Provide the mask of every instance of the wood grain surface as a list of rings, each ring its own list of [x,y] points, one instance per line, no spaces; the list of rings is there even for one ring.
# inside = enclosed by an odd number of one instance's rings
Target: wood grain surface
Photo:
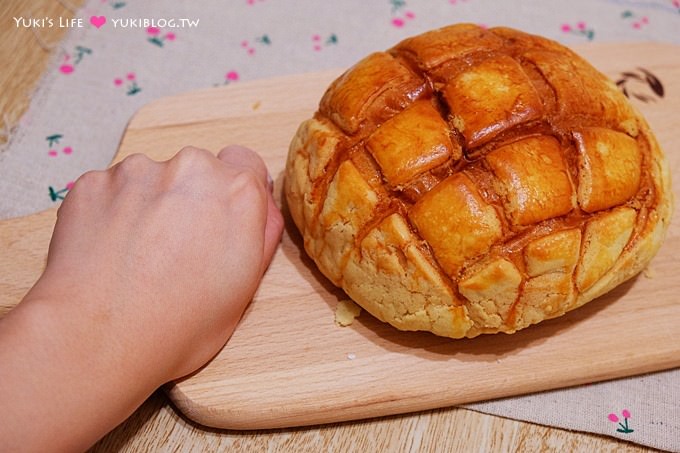
[[[625,451],[638,452],[650,450],[612,438],[583,433],[578,433],[511,420],[457,408],[450,408],[405,415],[300,429],[240,431],[210,429],[197,425],[178,413],[160,390],[148,399],[132,416],[93,447],[92,451],[315,451],[534,451]],[[5,65],[0,75],[1,113],[11,120],[17,120],[30,100],[30,94],[51,53],[43,51],[27,30],[0,27],[0,54]],[[31,223],[37,230],[20,232],[9,238],[4,235],[8,230],[4,229],[0,235],[0,249],[4,258],[7,244],[18,245],[16,259],[29,261],[18,266],[36,269],[18,281],[9,281],[0,272],[0,313],[4,313],[17,302],[39,274],[54,219],[54,210],[39,214],[41,219]],[[70,12],[55,0],[36,0],[29,3],[34,16],[55,15],[70,16]],[[27,13],[27,2],[20,0],[5,0],[0,5],[0,16],[4,21],[13,15]],[[47,29],[43,39],[47,42],[59,42],[63,29]],[[26,226],[25,218],[13,225],[21,229]],[[70,5],[78,6],[82,0],[71,0]],[[44,250],[32,255],[29,250]]]

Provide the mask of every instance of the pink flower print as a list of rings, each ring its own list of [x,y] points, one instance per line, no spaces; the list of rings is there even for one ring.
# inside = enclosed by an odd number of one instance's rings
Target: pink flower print
[[[416,17],[414,13],[410,11],[406,11],[404,15],[404,17],[397,17],[393,18],[391,22],[394,27],[400,28],[404,26],[407,22],[408,21],[412,20]]]
[[[255,54],[255,48],[251,46],[247,40],[243,40],[241,43],[241,47],[245,49],[248,54],[252,56],[253,55]]]
[[[125,77],[128,82],[126,92],[128,96],[134,95],[140,92],[141,90],[136,80],[136,76],[134,72],[128,72]],[[123,78],[119,77],[113,79],[114,85],[117,87],[122,86],[124,82]]]
[[[70,56],[67,52],[64,56],[64,62],[66,62],[59,67],[59,71],[64,74],[70,74],[74,71],[75,67],[69,63],[66,63],[70,60]]]
[[[54,186],[49,186],[49,193],[50,199],[54,202],[61,200],[65,198],[67,192],[73,188],[75,182],[71,181],[66,184],[65,188],[58,190],[53,187]]]
[[[238,72],[234,70],[230,70],[224,74],[224,77],[222,82],[213,84],[214,88],[222,85],[227,85],[231,83],[237,82],[240,78],[240,76]]]
[[[404,11],[403,17],[401,15],[391,18],[391,24],[395,27],[400,28],[404,26],[407,22],[415,18],[415,14],[411,11]],[[406,0],[390,0],[390,4],[392,5],[391,11],[392,15],[402,11],[406,6]]]
[[[63,134],[56,133],[58,134],[52,134],[46,137],[46,140],[48,144],[48,156],[53,157],[57,157],[59,153],[57,149],[58,148],[53,145],[57,145],[63,137]],[[69,155],[73,153],[73,148],[70,146],[66,146],[62,148],[62,154]]]
[[[59,67],[59,71],[63,74],[72,74],[75,70],[75,66],[81,62],[85,55],[89,55],[92,54],[92,49],[82,46],[78,45],[74,49],[75,59],[74,57],[73,63],[70,63],[71,56],[68,52],[64,56],[64,63]]]
[[[321,35],[317,34],[312,35],[311,40],[312,38],[313,48],[316,52],[322,50],[324,46],[335,45],[338,41],[337,34],[333,33],[328,36],[322,44],[322,39]]]
[[[147,41],[159,47],[164,47],[165,41],[172,41],[176,40],[177,36],[174,32],[169,32],[162,35],[162,31],[157,27],[148,27],[146,31],[151,37],[147,39]]]
[[[618,423],[619,428],[616,429],[617,432],[629,434],[635,431],[629,427],[628,423],[628,419],[631,418],[631,412],[627,409],[623,409],[621,413],[624,420],[623,422],[620,422],[620,418],[614,413],[608,414],[608,420],[613,423]]]
[[[588,28],[586,23],[582,21],[578,21],[574,27],[569,24],[565,23],[560,26],[561,30],[565,33],[569,33],[585,37],[589,40],[593,40],[595,32],[592,28]]]
[[[255,55],[256,51],[255,47],[250,44],[248,40],[241,40],[241,47],[245,49],[249,56]],[[260,43],[258,44],[270,46],[273,43],[267,34],[260,36],[255,38],[255,42]]]
[[[392,19],[392,25],[398,28],[399,28],[403,27],[406,23],[406,22],[411,20],[415,18],[415,14],[411,11],[407,11],[404,15],[404,18],[398,17]]]
[[[637,15],[637,14],[630,10],[626,10],[621,14],[621,18],[625,21],[630,21],[630,24],[633,29],[640,29],[644,26],[649,25],[649,20],[647,16],[643,16],[641,17]]]

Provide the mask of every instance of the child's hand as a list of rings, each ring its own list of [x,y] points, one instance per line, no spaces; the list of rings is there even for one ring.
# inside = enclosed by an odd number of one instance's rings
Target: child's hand
[[[159,385],[194,371],[211,359],[230,337],[272,257],[282,232],[283,220],[273,200],[266,167],[255,153],[239,146],[222,149],[218,158],[206,151],[186,147],[168,162],[155,162],[142,155],[133,155],[108,170],[91,172],[80,177],[60,207],[44,273],[19,306],[0,322],[0,368],[14,366],[0,395],[9,398],[10,415],[19,427],[29,419],[49,436],[49,427],[43,426],[23,388],[11,388],[14,376],[18,386],[38,389],[35,404],[46,405],[46,398],[56,398],[56,413],[48,418],[73,425],[93,410],[102,416],[93,432],[100,436],[121,421]],[[107,413],[108,398],[119,398],[123,407]]]
[[[59,210],[45,273],[30,295],[37,298],[59,295],[62,302],[72,304],[90,315],[98,331],[114,329],[132,353],[143,354],[149,365],[165,370],[164,381],[191,373],[209,360],[226,342],[254,293],[279,241],[283,224],[281,216],[273,201],[266,168],[260,157],[246,148],[230,147],[221,151],[218,159],[207,151],[186,147],[168,162],[158,163],[142,155],[133,155],[106,171],[87,173],[78,180]]]

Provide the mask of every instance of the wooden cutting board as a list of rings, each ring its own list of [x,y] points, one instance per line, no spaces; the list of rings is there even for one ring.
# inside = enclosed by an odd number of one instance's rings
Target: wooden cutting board
[[[168,385],[167,390],[179,409],[198,423],[221,428],[247,429],[298,426],[402,413],[587,383],[680,366],[680,281],[675,273],[680,242],[679,215],[674,216],[665,244],[646,272],[607,295],[567,315],[511,335],[502,334],[455,341],[424,333],[400,332],[363,312],[350,327],[342,328],[333,324],[336,304],[347,297],[324,278],[305,255],[300,239],[289,218],[281,245],[252,304],[229,343],[213,361],[193,376]],[[275,178],[275,194],[280,198],[287,147],[299,123],[311,115],[327,85],[341,71],[335,71],[235,84],[160,99],[142,108],[130,121],[114,161],[139,151],[161,161],[189,143],[216,152],[224,145],[237,142],[260,151]],[[579,47],[578,51],[614,80],[618,80],[649,120],[669,158],[676,181],[680,180],[680,47],[657,44],[597,45]],[[41,272],[55,218],[55,209],[29,216],[0,222],[0,316],[16,305]],[[649,75],[656,76],[663,86],[663,93]]]

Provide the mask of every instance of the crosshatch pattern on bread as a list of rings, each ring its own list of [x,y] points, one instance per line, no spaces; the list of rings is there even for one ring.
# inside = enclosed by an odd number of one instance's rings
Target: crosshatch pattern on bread
[[[473,337],[483,333],[513,332],[581,306],[642,271],[660,247],[671,217],[672,197],[668,165],[647,123],[608,79],[572,51],[555,42],[508,28],[485,29],[462,23],[408,38],[389,50],[368,55],[333,82],[324,95],[314,117],[302,123],[290,145],[284,187],[288,208],[304,239],[304,248],[325,275],[372,315],[402,330],[423,330],[452,338]]]

